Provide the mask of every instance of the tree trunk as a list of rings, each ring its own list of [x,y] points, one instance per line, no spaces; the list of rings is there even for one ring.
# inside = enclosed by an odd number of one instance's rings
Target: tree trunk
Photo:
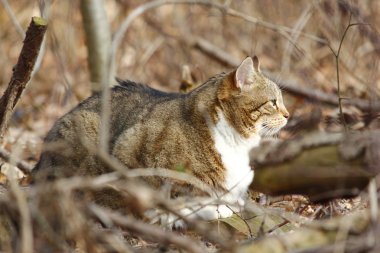
[[[88,55],[88,62],[90,74],[90,79],[92,83],[92,91],[100,91],[105,82],[107,82],[106,78],[108,69],[107,68],[109,54],[109,50],[111,39],[109,26],[106,13],[104,7],[104,0],[81,0],[80,5],[85,33]]]

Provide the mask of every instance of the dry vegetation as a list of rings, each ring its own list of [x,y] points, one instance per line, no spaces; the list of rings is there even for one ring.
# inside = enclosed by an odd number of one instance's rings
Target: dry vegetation
[[[378,104],[380,93],[379,57],[380,53],[380,2],[375,0],[351,1],[312,1],[250,0],[218,1],[207,4],[169,4],[150,10],[133,21],[116,53],[117,77],[138,81],[166,91],[179,91],[184,65],[189,67],[194,82],[201,82],[217,73],[228,70],[248,55],[258,55],[262,68],[278,82],[291,83],[312,91],[322,91],[323,97],[306,97],[284,87],[286,104],[292,116],[288,127],[280,135],[281,139],[295,139],[317,129],[322,132],[341,132],[345,130],[339,116],[338,95],[341,99],[345,122],[349,131],[361,132],[380,129],[379,110],[370,106]],[[376,217],[377,190],[375,181],[355,199],[334,200],[321,204],[311,204],[305,196],[293,195],[277,198],[254,193],[245,213],[232,219],[210,223],[189,222],[190,231],[169,231],[130,216],[110,211],[86,201],[75,201],[74,195],[81,189],[99,189],[111,183],[121,191],[135,213],[159,206],[164,212],[173,212],[180,203],[166,199],[165,195],[128,181],[128,175],[110,174],[93,179],[75,178],[60,180],[56,183],[32,187],[21,188],[9,177],[15,168],[4,162],[0,176],[1,183],[10,189],[0,188],[0,250],[7,252],[127,252],[209,252],[218,251],[267,252],[273,247],[280,252],[288,251],[307,252],[345,252],[380,251],[380,246],[375,241],[380,235]],[[39,1],[45,3],[49,23],[41,65],[21,97],[0,147],[13,154],[13,159],[34,164],[38,159],[42,146],[42,139],[56,119],[89,95],[91,91],[87,61],[87,53],[78,1],[47,1]],[[0,74],[1,92],[5,90],[22,46],[22,36],[5,8],[0,8]],[[116,32],[127,15],[147,1],[116,0],[105,3],[112,32]],[[8,1],[17,21],[25,30],[32,16],[40,15],[39,6],[34,0]],[[344,216],[341,220],[332,219],[330,223],[309,223],[316,219],[329,219],[336,216]],[[365,214],[368,210],[372,207],[371,220],[357,214],[358,209]],[[365,102],[366,108],[352,105],[351,101],[359,99]],[[328,103],[322,98],[335,94],[336,104]],[[339,62],[339,92],[337,81],[337,58]],[[256,248],[248,249],[240,245],[245,242]],[[207,53],[204,45],[209,45],[212,50]],[[220,56],[214,52],[224,52]]]

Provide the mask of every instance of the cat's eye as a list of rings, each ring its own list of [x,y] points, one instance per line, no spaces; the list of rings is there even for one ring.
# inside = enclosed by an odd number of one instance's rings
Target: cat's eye
[[[277,107],[277,101],[278,100],[275,99],[271,100],[271,101],[273,105],[273,106]]]

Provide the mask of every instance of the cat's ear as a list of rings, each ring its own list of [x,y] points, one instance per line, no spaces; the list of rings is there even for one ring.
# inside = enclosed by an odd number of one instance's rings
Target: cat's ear
[[[260,73],[261,72],[260,69],[260,63],[258,58],[256,55],[252,57],[254,67],[255,71]]]
[[[253,80],[252,79],[253,77],[256,73],[257,72],[254,67],[254,63],[253,58],[249,57],[248,57],[240,64],[235,73],[235,86],[241,90],[243,87],[251,85]]]

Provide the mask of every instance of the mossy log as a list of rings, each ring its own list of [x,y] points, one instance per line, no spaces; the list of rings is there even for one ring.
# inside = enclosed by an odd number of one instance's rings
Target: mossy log
[[[318,132],[306,134],[302,137],[282,142],[278,141],[265,144],[260,148],[256,149],[251,152],[252,165],[255,171],[255,179],[250,189],[272,195],[295,194],[300,194],[308,196],[312,201],[319,201],[331,198],[354,196],[358,194],[378,172],[376,164],[380,159],[380,131],[367,131],[365,132],[349,133],[347,134]]]

